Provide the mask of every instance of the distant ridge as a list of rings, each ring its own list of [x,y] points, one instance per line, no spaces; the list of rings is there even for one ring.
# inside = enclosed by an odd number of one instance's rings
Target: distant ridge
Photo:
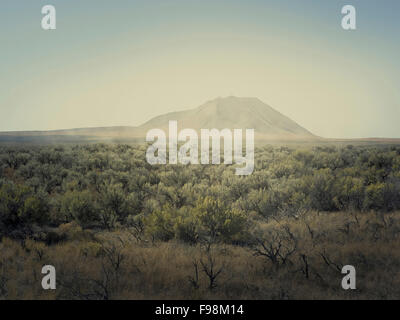
[[[178,112],[172,112],[155,117],[138,127],[128,126],[120,126],[85,128],[44,131],[26,131],[0,132],[0,143],[42,143],[46,144],[52,143],[121,142],[143,142],[149,129],[160,128],[168,134],[168,120],[178,120],[178,129],[191,128],[196,130],[205,129],[255,129],[255,137],[257,141],[264,141],[268,143],[305,143],[372,144],[400,144],[400,139],[392,138],[370,138],[344,139],[322,138],[313,134],[292,120],[256,98],[244,98],[231,96],[224,98],[217,98],[209,101],[196,108]]]
[[[17,141],[33,139],[40,140],[40,137],[52,138],[65,140],[67,136],[71,140],[104,139],[128,139],[132,138],[137,139],[142,138],[144,139],[148,130],[155,128],[163,129],[168,134],[168,124],[169,120],[178,120],[178,129],[188,128],[192,128],[196,130],[205,129],[222,129],[226,128],[231,129],[255,129],[256,139],[271,140],[313,140],[320,139],[290,119],[256,98],[242,98],[232,97],[220,98],[211,100],[196,108],[184,111],[170,113],[158,116],[137,127],[122,126],[108,127],[85,128],[45,131],[27,131],[5,132],[0,132],[0,140],[12,141],[14,137]]]

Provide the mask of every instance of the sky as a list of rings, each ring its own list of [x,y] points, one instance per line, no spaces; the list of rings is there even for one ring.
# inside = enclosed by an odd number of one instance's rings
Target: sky
[[[29,130],[44,130],[102,126],[139,125],[157,115],[196,107],[211,99],[228,96],[256,97],[292,119],[316,135],[333,138],[386,137],[400,138],[400,1],[396,0],[205,0],[84,0],[1,0],[0,9],[0,131]],[[346,31],[341,28],[341,8],[348,3],[357,9],[357,30]],[[52,4],[57,12],[57,29],[46,31],[41,28],[42,6]]]

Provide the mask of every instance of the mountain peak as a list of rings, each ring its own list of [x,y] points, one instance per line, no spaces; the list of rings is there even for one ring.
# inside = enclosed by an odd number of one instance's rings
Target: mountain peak
[[[254,97],[242,97],[232,96],[228,96],[226,97],[218,97],[212,100],[208,101],[209,102],[222,103],[222,104],[229,103],[250,103],[259,102],[263,103],[258,98]]]

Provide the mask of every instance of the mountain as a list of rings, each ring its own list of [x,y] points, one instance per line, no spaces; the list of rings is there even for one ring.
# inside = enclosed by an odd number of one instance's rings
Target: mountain
[[[13,141],[14,139],[24,141],[32,139],[58,139],[70,141],[82,139],[85,140],[96,139],[144,139],[148,130],[155,128],[162,129],[168,134],[168,124],[169,120],[174,120],[178,121],[178,129],[191,128],[196,130],[205,129],[255,129],[256,139],[271,140],[316,140],[320,139],[290,119],[256,98],[225,97],[212,100],[196,108],[179,112],[174,112],[158,116],[137,127],[107,127],[74,129],[68,130],[11,132],[6,132],[0,133],[0,140]]]
[[[159,128],[168,131],[168,120],[178,120],[178,129],[191,128],[196,130],[217,128],[215,129],[254,129],[258,138],[286,140],[287,139],[315,139],[317,137],[290,119],[256,98],[248,98],[229,97],[225,98],[219,98],[209,101],[199,107],[190,110],[165,114],[154,118],[139,127],[141,131],[147,131],[153,128]]]

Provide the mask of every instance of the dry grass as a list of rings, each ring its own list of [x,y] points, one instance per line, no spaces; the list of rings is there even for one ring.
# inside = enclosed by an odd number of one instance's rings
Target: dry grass
[[[276,247],[281,239],[284,247],[295,243],[295,251],[284,260],[273,261],[266,256],[254,254],[261,248],[256,243],[244,247],[218,244],[213,245],[209,251],[199,245],[191,246],[174,241],[153,243],[147,241],[137,242],[128,232],[122,231],[95,234],[91,231],[73,230],[65,227],[63,231],[68,233],[68,241],[50,246],[29,240],[21,243],[4,238],[0,244],[0,296],[5,299],[221,299],[400,299],[400,238],[400,214],[352,213],[310,213],[295,219],[285,219],[280,221],[260,222],[254,233],[255,238],[264,240]],[[57,291],[45,291],[41,289],[41,267],[46,264],[55,265],[57,272]],[[355,265],[357,272],[357,291],[344,291],[341,287],[341,267],[347,264]]]

